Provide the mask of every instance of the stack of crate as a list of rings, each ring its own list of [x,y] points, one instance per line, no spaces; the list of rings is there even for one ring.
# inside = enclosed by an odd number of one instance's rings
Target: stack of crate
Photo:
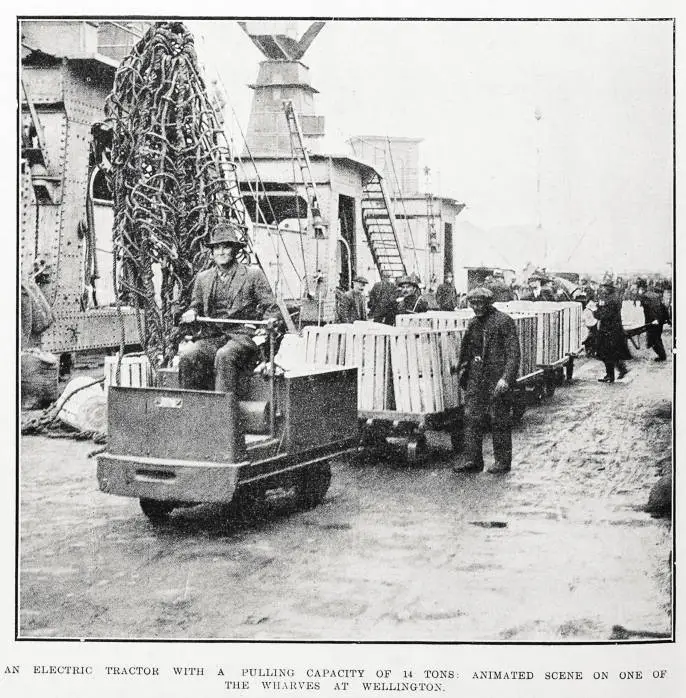
[[[537,315],[536,365],[547,366],[553,364],[564,357],[561,326],[563,325],[560,304],[554,302],[512,301],[511,302],[495,304],[497,308],[511,315]]]
[[[353,324],[303,328],[307,363],[326,363],[358,367],[358,409],[365,411],[392,411],[419,414],[441,412],[461,404],[461,396],[458,383],[457,366],[463,329],[434,329],[423,327],[393,327],[375,323],[357,322]]]
[[[515,301],[498,305],[506,312],[518,312],[535,313],[539,318],[539,331],[538,364],[543,365],[549,365],[579,351],[585,333],[582,318],[582,308],[580,303],[574,301],[562,302],[548,302]]]
[[[514,319],[520,344],[521,356],[520,362],[519,377],[527,376],[536,371],[537,361],[537,315],[529,313],[503,310]],[[466,329],[468,322],[474,315],[472,309],[462,309],[455,311],[432,311],[418,314],[397,316],[396,321],[404,326],[419,327],[430,327],[434,329],[447,328]]]

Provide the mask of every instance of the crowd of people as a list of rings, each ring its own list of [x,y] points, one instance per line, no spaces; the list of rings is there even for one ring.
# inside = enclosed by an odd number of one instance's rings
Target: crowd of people
[[[493,442],[494,463],[486,471],[500,475],[510,470],[512,458],[511,420],[514,392],[520,360],[520,347],[516,326],[511,317],[495,308],[493,303],[525,297],[537,301],[556,301],[559,297],[550,277],[542,272],[534,272],[520,294],[497,275],[486,276],[484,284],[465,294],[458,294],[450,272],[434,292],[422,291],[421,280],[416,274],[405,275],[394,281],[382,280],[372,285],[367,298],[365,291],[370,282],[363,276],[354,277],[350,290],[338,289],[335,320],[346,323],[368,320],[394,326],[397,315],[438,310],[452,311],[469,306],[474,312],[463,337],[457,367],[464,400],[464,440],[466,459],[454,468],[457,472],[479,472],[484,470],[482,445],[486,424],[490,423]],[[672,321],[665,301],[664,288],[639,277],[629,284],[608,275],[597,285],[584,277],[574,297],[583,307],[583,318],[589,333],[584,342],[587,354],[602,361],[606,373],[599,381],[608,384],[622,379],[628,371],[625,361],[631,358],[622,321],[622,303],[626,299],[643,307],[648,346],[655,351],[655,361],[665,361],[666,353],[661,337],[664,325]],[[221,221],[212,231],[207,243],[215,263],[211,269],[201,272],[195,280],[190,306],[181,318],[182,323],[193,324],[199,316],[223,319],[260,320],[275,323],[282,322],[277,304],[262,271],[247,266],[237,260],[244,244],[239,232],[232,223]],[[208,328],[180,356],[179,371],[181,387],[236,393],[238,374],[246,364],[254,360],[258,349],[253,327],[215,325]]]

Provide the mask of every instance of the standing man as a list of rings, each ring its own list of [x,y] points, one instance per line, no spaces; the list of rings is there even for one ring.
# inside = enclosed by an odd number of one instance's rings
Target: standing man
[[[182,316],[181,322],[193,323],[199,315],[221,319],[254,320],[271,319],[278,323],[281,317],[269,284],[261,269],[240,263],[235,259],[245,243],[239,238],[239,228],[233,223],[221,221],[211,230],[208,245],[212,252],[214,266],[198,274],[194,282],[190,307]],[[236,394],[239,373],[257,359],[258,348],[253,339],[254,329],[241,325],[218,325],[204,328],[202,338],[194,342],[192,347],[181,354],[179,364],[179,380],[182,388],[219,391]]]
[[[422,313],[428,311],[428,304],[425,299],[420,297],[420,290],[419,283],[415,280],[414,276],[403,276],[398,279],[397,283],[401,294],[397,300],[397,314],[405,314]]]
[[[608,279],[601,284],[598,295],[597,308],[593,313],[598,321],[598,328],[596,338],[596,355],[604,364],[606,372],[605,376],[597,381],[605,383],[615,383],[615,367],[617,371],[617,379],[621,380],[628,372],[625,361],[631,358],[623,328],[621,314],[621,301],[616,294],[613,282]]]
[[[452,272],[446,272],[443,283],[439,285],[436,291],[436,299],[440,310],[445,311],[454,311],[458,306],[458,295],[454,285]]]
[[[482,287],[472,290],[468,295],[468,301],[476,316],[470,320],[461,345],[458,367],[461,386],[464,392],[465,446],[466,463],[454,467],[454,472],[481,472],[484,468],[482,447],[486,416],[490,415],[495,464],[486,471],[493,474],[507,473],[511,470],[512,450],[511,423],[512,389],[516,381],[520,360],[520,349],[516,326],[512,318],[493,307],[493,295],[488,289]]]
[[[647,339],[647,347],[653,349],[656,354],[654,361],[662,362],[666,360],[666,354],[662,339],[662,333],[664,324],[670,322],[668,311],[660,295],[654,291],[648,291],[645,279],[638,279],[636,284],[637,288],[638,298],[643,308],[645,323],[648,327],[646,331]]]
[[[353,288],[344,294],[341,303],[340,322],[351,323],[360,320],[367,320],[367,313],[366,298],[364,293],[365,287],[368,283],[367,279],[362,276],[356,276],[353,281]]]

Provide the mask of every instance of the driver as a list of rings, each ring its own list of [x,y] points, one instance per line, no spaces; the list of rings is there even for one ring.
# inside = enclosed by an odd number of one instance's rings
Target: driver
[[[279,322],[281,317],[269,284],[261,269],[238,262],[236,257],[245,245],[240,236],[240,228],[233,222],[221,221],[211,230],[207,245],[211,250],[215,266],[198,274],[194,282],[190,307],[181,317],[182,323],[193,323],[198,316],[226,319],[249,320],[273,319]],[[253,340],[254,328],[238,325],[213,325],[188,349],[181,353],[179,361],[179,383],[182,388],[236,393],[239,373],[257,359],[257,346]]]

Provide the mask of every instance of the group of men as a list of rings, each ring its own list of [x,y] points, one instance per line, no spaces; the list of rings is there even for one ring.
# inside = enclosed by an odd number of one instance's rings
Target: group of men
[[[353,289],[338,293],[336,318],[338,322],[348,323],[363,320],[369,320],[390,325],[395,324],[395,318],[398,314],[419,313],[429,310],[454,310],[460,306],[459,297],[454,285],[452,273],[447,272],[443,283],[438,286],[435,293],[422,293],[420,279],[414,274],[401,276],[395,282],[383,280],[374,284],[371,288],[368,299],[364,296],[368,280],[362,276],[356,276],[353,280]]]
[[[595,356],[605,364],[605,375],[599,381],[605,383],[613,383],[616,378],[621,380],[628,371],[625,361],[631,358],[622,322],[622,301],[624,294],[621,286],[617,287],[610,277],[599,284],[598,291],[589,299],[584,298],[584,319],[589,331],[584,343],[588,356]],[[662,339],[664,324],[671,324],[670,315],[661,295],[648,287],[646,280],[639,278],[636,282],[636,301],[643,307],[647,346],[655,352],[655,361],[661,362],[666,360],[666,353]]]
[[[427,300],[422,297],[418,280],[411,276],[402,276],[394,283],[390,281],[381,281],[373,285],[370,292],[368,302],[365,296],[365,288],[368,284],[367,278],[358,275],[353,281],[353,289],[340,294],[338,298],[336,317],[338,322],[349,323],[362,320],[370,320],[391,325],[395,324],[395,315],[407,313],[425,312],[429,307]]]
[[[512,456],[511,420],[513,391],[520,360],[520,347],[514,320],[493,306],[496,298],[492,289],[485,286],[472,290],[466,298],[474,313],[462,341],[458,364],[459,380],[464,393],[464,461],[453,468],[460,472],[479,472],[484,470],[482,443],[486,424],[490,422],[493,441],[494,463],[487,472],[498,474],[510,471]],[[194,283],[190,306],[180,319],[188,324],[203,316],[220,320],[267,320],[274,324],[282,322],[278,306],[262,270],[237,261],[244,244],[240,230],[233,223],[221,222],[212,229],[207,243],[214,261],[214,267],[198,274]],[[242,324],[224,325],[219,323],[207,329],[179,357],[179,374],[181,387],[236,393],[240,372],[256,358],[258,349],[254,339],[255,330]],[[338,321],[370,320],[393,325],[398,314],[426,312],[430,304],[421,293],[419,280],[414,276],[403,276],[395,282],[381,281],[372,286],[368,299],[364,296],[368,280],[359,275],[353,279],[353,288],[339,296]],[[625,360],[630,358],[621,322],[621,298],[610,279],[600,285],[597,302],[591,306],[596,325],[595,354],[605,365],[606,373],[600,382],[611,383],[627,374]],[[661,298],[639,279],[637,285],[639,298],[644,310],[649,346],[656,352],[656,361],[665,361],[666,355],[661,338],[663,325],[671,320]],[[436,291],[438,308],[452,311],[460,304],[450,273]],[[543,278],[540,285],[534,284],[534,296],[541,300],[548,298]]]

